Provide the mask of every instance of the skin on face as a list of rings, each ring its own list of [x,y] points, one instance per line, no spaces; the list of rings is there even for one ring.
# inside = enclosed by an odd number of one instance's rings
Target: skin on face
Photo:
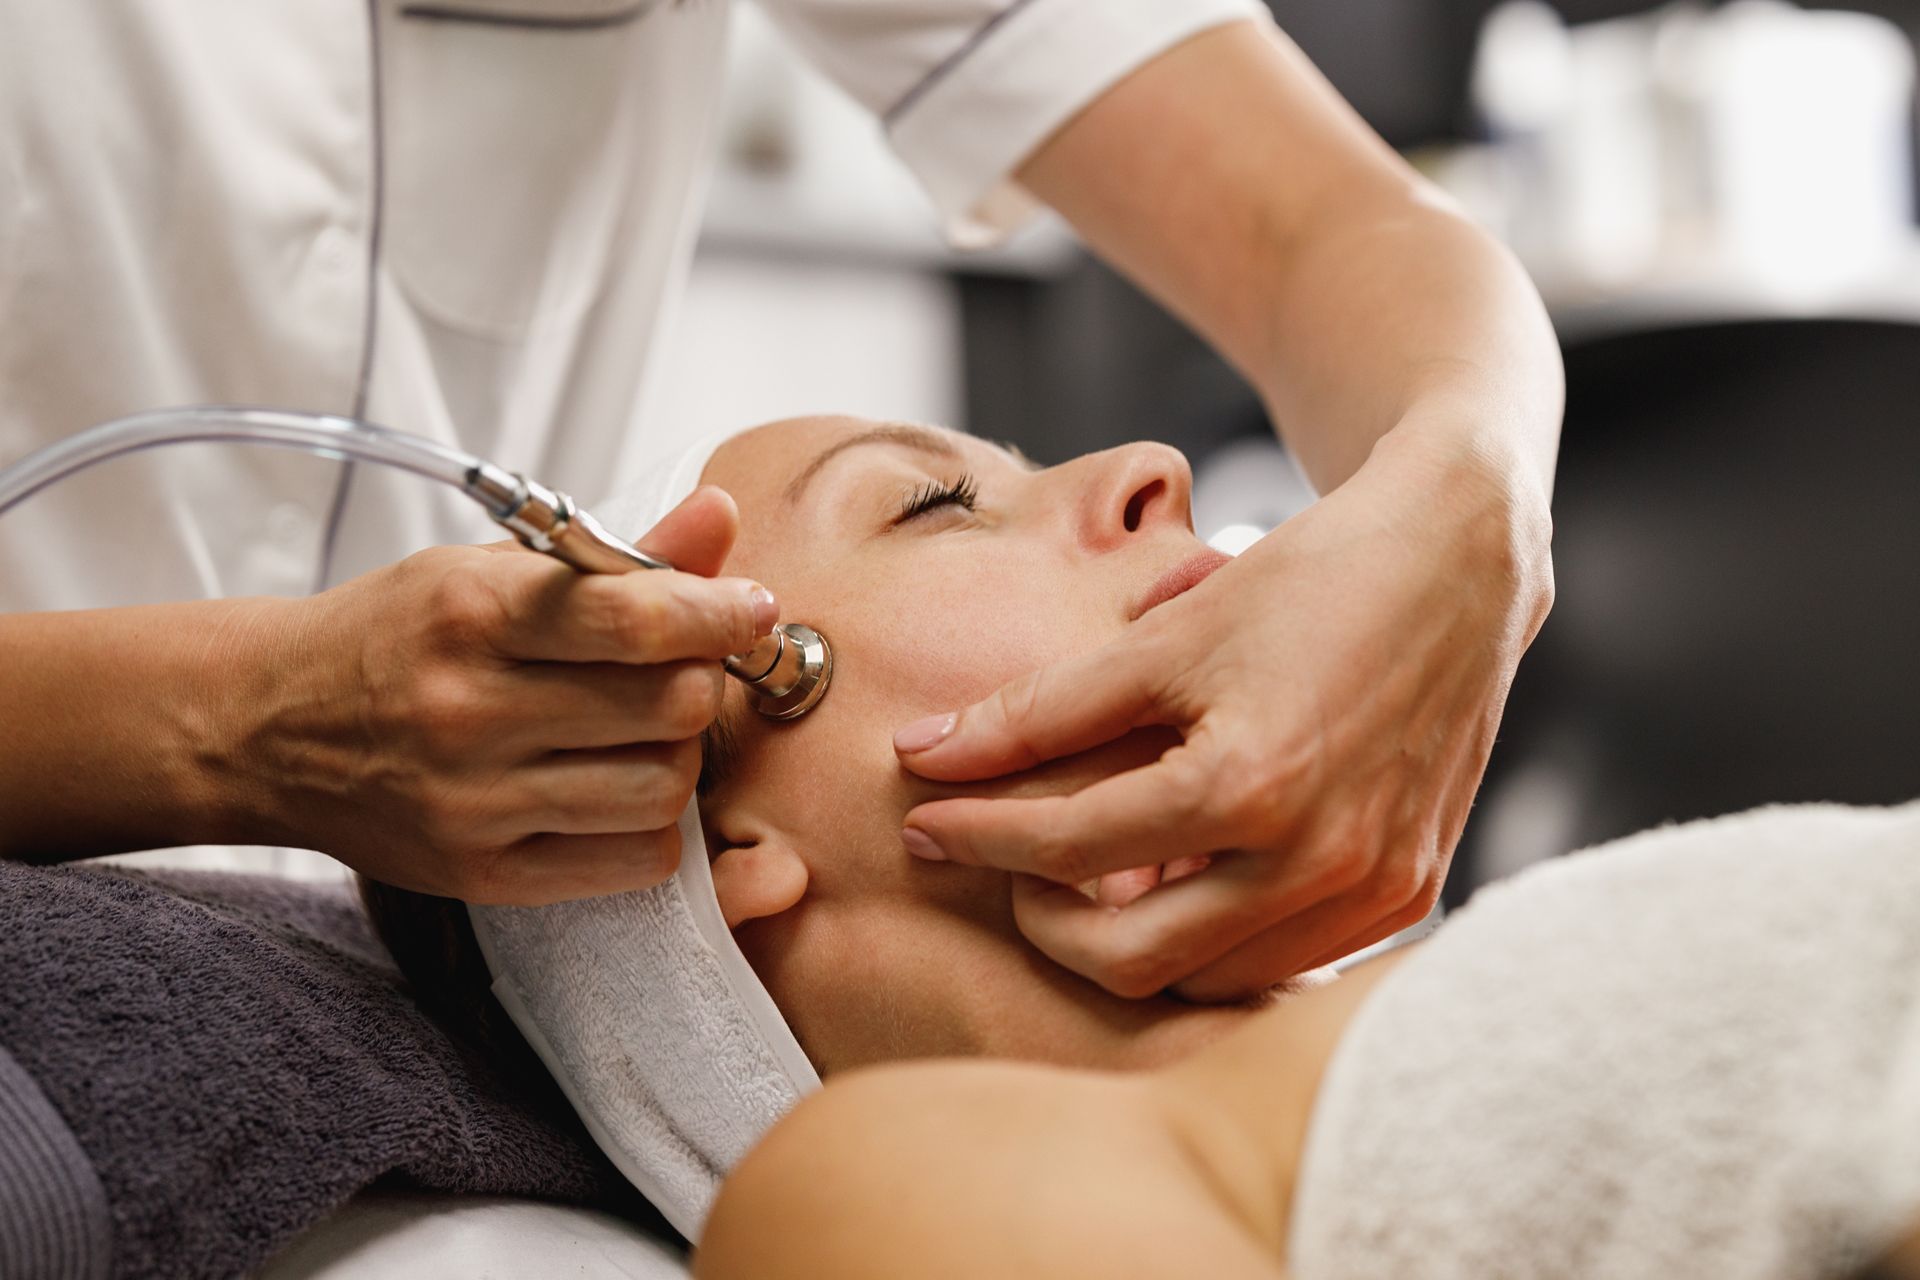
[[[899,767],[891,734],[910,720],[971,703],[1017,675],[1120,638],[1164,576],[1206,554],[1189,525],[1190,471],[1179,452],[1156,444],[1129,445],[1042,470],[999,447],[958,433],[822,416],[768,424],[733,438],[714,455],[702,477],[738,500],[743,528],[722,572],[754,577],[777,593],[784,619],[816,626],[832,643],[836,673],[823,703],[797,722],[771,723],[745,710],[743,691],[729,685],[724,715],[736,748],[701,804],[719,900],[743,950],[818,1066],[829,1074],[867,1063],[928,1055],[991,1054],[1081,1065],[1140,1066],[1172,1059],[1237,1022],[1246,1009],[1197,1008],[1166,998],[1126,1002],[1045,960],[1016,931],[1005,872],[915,860],[900,845],[901,819],[914,804],[948,795],[1055,795],[1152,760],[1178,740],[1165,730],[1141,730],[1105,748],[995,782],[960,786],[928,782]],[[974,509],[942,493],[970,488]]]

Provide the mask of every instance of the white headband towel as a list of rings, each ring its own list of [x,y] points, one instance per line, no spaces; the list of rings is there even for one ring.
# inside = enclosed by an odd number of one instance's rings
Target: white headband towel
[[[678,872],[656,888],[538,908],[468,907],[478,941],[493,976],[493,992],[562,1089],[597,1145],[683,1236],[696,1241],[724,1176],[766,1131],[805,1094],[819,1087],[819,1076],[727,929],[715,896],[696,804],[690,804],[679,820],[682,849]],[[594,511],[611,531],[636,539],[695,489],[706,463],[726,436],[706,439],[662,463],[635,489]]]

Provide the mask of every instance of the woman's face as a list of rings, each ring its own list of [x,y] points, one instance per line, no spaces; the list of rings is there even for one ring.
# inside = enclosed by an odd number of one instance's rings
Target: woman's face
[[[894,730],[924,715],[961,708],[1030,670],[1121,638],[1139,614],[1225,561],[1196,540],[1189,523],[1190,471],[1179,452],[1161,445],[1130,445],[1043,470],[994,445],[949,431],[845,418],[805,418],[762,426],[727,442],[702,477],[734,495],[743,529],[723,571],[761,580],[779,596],[783,619],[814,625],[832,644],[835,667],[830,691],[811,713],[792,723],[772,723],[750,713],[730,681],[723,716],[735,749],[709,755],[718,769],[701,803],[719,898],[742,948],[822,1071],[924,1054],[982,1053],[1101,1065],[1153,1061],[1181,1052],[1236,1012],[1190,1008],[1170,1000],[1124,1002],[1045,960],[1017,934],[1004,873],[913,859],[899,841],[903,815],[917,803],[946,795],[1030,795],[1068,791],[1158,756],[1174,739],[1144,731],[1100,750],[991,783],[956,786],[927,782],[901,768],[891,744]]]

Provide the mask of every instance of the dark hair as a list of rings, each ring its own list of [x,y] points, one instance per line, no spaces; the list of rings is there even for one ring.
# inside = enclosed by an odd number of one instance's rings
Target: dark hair
[[[359,897],[374,928],[406,980],[417,1003],[454,1038],[482,1056],[514,1089],[525,1091],[531,1100],[569,1112],[570,1108],[538,1058],[491,992],[492,976],[477,941],[464,902],[398,888],[363,877],[357,877]]]
[[[402,889],[358,875],[358,892],[366,914],[409,985],[418,1004],[453,1036],[494,1064],[514,1087],[537,1091],[537,1096],[569,1110],[556,1085],[492,993],[493,978],[478,944],[465,904],[458,900]],[[720,714],[701,734],[702,766],[696,790],[703,798],[725,778],[739,756],[738,717],[748,713],[744,705],[728,699]]]

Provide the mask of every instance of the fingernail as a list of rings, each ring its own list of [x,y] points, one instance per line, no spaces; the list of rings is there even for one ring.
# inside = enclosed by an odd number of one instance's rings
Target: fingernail
[[[916,857],[930,861],[947,861],[945,853],[934,839],[922,830],[909,826],[902,829],[902,842],[910,853]]]
[[[957,722],[957,711],[927,717],[912,723],[897,731],[894,738],[896,750],[903,754],[913,754],[932,748],[949,736]]]
[[[771,591],[761,585],[756,584],[750,594],[750,600],[755,618],[756,636],[765,636],[771,633],[779,619],[779,606],[776,598]]]

